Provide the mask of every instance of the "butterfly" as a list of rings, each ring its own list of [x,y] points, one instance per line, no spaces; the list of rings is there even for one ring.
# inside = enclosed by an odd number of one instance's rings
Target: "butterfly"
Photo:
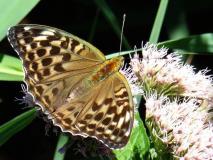
[[[134,117],[133,99],[130,88],[126,79],[119,71],[123,64],[123,57],[118,57],[107,60],[102,52],[89,43],[67,32],[51,27],[41,25],[29,24],[24,24],[11,27],[8,31],[8,40],[21,59],[23,64],[23,68],[25,75],[24,80],[27,86],[27,90],[33,97],[36,104],[41,107],[42,111],[52,120],[54,125],[59,126],[63,132],[68,132],[74,135],[79,135],[85,137],[92,137],[97,139],[110,148],[117,149],[124,147],[127,143],[129,139],[133,125]]]

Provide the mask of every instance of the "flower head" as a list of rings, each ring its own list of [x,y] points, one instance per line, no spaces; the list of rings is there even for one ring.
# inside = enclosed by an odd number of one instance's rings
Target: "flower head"
[[[202,70],[196,73],[191,65],[185,64],[181,61],[181,56],[176,53],[167,54],[168,50],[164,48],[158,49],[156,45],[147,43],[142,48],[142,54],[135,53],[130,63],[130,68],[127,69],[131,76],[135,85],[143,96],[146,102],[146,123],[152,136],[151,137],[155,137],[155,142],[164,144],[164,151],[168,151],[175,157],[182,159],[210,160],[213,155],[213,126],[211,120],[212,120],[213,100],[213,77],[207,74],[208,70]]]
[[[192,66],[185,64],[181,61],[181,56],[176,53],[172,53],[168,54],[167,52],[168,50],[164,48],[158,49],[156,45],[150,44],[148,43],[143,46],[142,53],[142,58],[139,57],[139,53],[138,55],[137,52],[131,60],[131,70],[134,74],[135,78],[145,93],[152,93],[157,91],[158,95],[177,96],[184,96],[202,98],[206,98],[213,97],[213,93],[212,76],[207,76],[206,74],[209,70],[202,70],[197,73],[194,72],[194,68]],[[212,92],[209,92],[209,89],[212,89]]]
[[[206,159],[203,157],[211,157],[213,152],[213,128],[212,124],[208,121],[208,112],[204,109],[200,109],[200,101],[196,99],[186,99],[181,102],[177,100],[172,101],[167,98],[169,97],[163,97],[157,98],[157,96],[151,96],[146,99],[147,120],[153,122],[157,127],[158,125],[158,130],[154,129],[158,136],[160,140],[164,143],[170,148],[172,148],[173,154],[179,157],[182,157],[186,159],[190,159],[197,158],[201,160]]]

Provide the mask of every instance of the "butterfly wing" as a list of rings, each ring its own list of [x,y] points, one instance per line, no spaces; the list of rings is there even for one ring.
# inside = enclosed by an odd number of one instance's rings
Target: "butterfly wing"
[[[30,25],[21,25],[15,26],[10,28],[8,32],[8,38],[11,44],[21,58],[23,63],[25,75],[25,81],[28,87],[28,91],[34,96],[35,102],[39,105],[44,109],[52,112],[57,107],[63,104],[68,96],[71,90],[75,90],[78,86],[82,84],[82,80],[94,71],[99,65],[105,61],[104,55],[96,48],[90,44],[83,40],[75,36],[58,29],[50,27],[39,25]]]
[[[96,48],[90,44],[83,40],[75,36],[60,30],[53,28],[45,26],[37,25],[18,25],[20,26],[11,27],[8,32],[8,39],[23,61],[24,68],[27,76],[37,82],[49,81],[56,80],[62,78],[60,72],[66,72],[66,74],[64,73],[62,77],[70,75],[71,71],[73,75],[78,74],[83,72],[81,71],[87,69],[92,70],[94,66],[97,67],[96,65],[102,63],[105,59],[104,55]],[[75,70],[72,68],[75,67]]]
[[[55,120],[56,125],[61,123],[65,125],[61,127],[63,131],[70,131],[73,127],[78,129],[79,131],[75,132],[76,134],[80,134],[84,136],[88,136],[93,137],[99,140],[109,147],[112,148],[120,148],[124,146],[128,141],[131,131],[133,124],[134,116],[133,109],[133,105],[131,92],[127,82],[124,76],[118,72],[117,72],[91,89],[88,93],[66,104],[54,112]]]
[[[88,85],[85,81],[90,74],[105,61],[105,57],[97,48],[75,36],[60,30],[46,26],[36,25],[20,25],[15,27],[10,28],[8,34],[8,39],[21,58],[23,63],[25,75],[25,81],[28,87],[28,91],[33,95],[35,101],[49,117],[53,120],[54,124],[59,126],[63,131],[72,133],[74,135],[80,135],[85,137],[89,136],[94,137],[101,141],[111,148],[120,148],[126,144],[130,135],[133,122],[133,106],[131,94],[129,87],[125,78],[118,72],[109,77],[96,85],[92,86]]]
[[[19,24],[21,25],[14,26],[8,29],[8,39],[12,45],[19,55],[21,57],[22,57],[29,53],[29,51],[39,49],[38,47],[41,47],[41,49],[47,49],[45,48],[51,46],[56,46],[51,48],[53,53],[59,50],[55,48],[55,47],[59,47],[59,48],[68,50],[69,53],[71,49],[72,54],[73,53],[78,54],[89,59],[89,58],[94,60],[103,61],[105,60],[105,57],[103,53],[95,47],[89,43],[78,37],[62,30],[55,28],[47,26],[34,24]],[[40,50],[37,54],[43,56],[44,52]]]

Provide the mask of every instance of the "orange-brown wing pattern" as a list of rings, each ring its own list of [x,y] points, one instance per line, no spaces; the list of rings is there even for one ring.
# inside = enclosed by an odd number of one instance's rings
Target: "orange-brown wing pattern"
[[[8,34],[8,39],[21,58],[23,63],[25,75],[25,81],[28,87],[28,92],[33,95],[35,101],[55,124],[61,128],[63,132],[69,132],[75,135],[80,135],[85,137],[89,136],[98,139],[110,148],[120,148],[127,144],[133,124],[134,118],[132,96],[129,86],[124,76],[118,72],[113,73],[99,82],[93,84],[88,80],[90,75],[105,62],[105,57],[99,50],[87,42],[75,36],[58,29],[50,27],[38,25],[19,25],[9,29]]]
[[[78,86],[79,83],[86,77],[105,60],[104,55],[94,47],[86,42],[82,40],[63,31],[53,28],[45,26],[35,25],[21,25],[10,28],[8,32],[8,38],[10,42],[21,58],[23,63],[25,75],[25,81],[28,87],[28,91],[34,96],[35,100],[41,107],[51,111],[54,111],[56,107],[57,107],[64,103],[71,90]]]
[[[66,104],[54,112],[55,117],[57,117],[55,123],[64,123],[62,130],[69,132],[73,130],[69,128],[75,127],[79,130],[74,133],[74,134],[93,137],[99,140],[111,148],[120,148],[124,146],[128,141],[131,131],[133,124],[134,118],[132,96],[129,87],[124,77],[118,72],[113,75],[107,79],[91,89],[88,93]]]

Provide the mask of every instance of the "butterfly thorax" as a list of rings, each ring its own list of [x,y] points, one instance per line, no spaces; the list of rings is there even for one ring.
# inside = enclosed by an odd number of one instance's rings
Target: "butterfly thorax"
[[[123,63],[123,57],[115,57],[117,58],[113,58],[109,60],[107,60],[102,64],[101,65],[101,66],[97,68],[89,78],[92,83],[94,84],[99,82],[105,79],[111,75],[112,74],[118,71],[122,67]]]
[[[91,88],[95,86],[100,82],[104,80],[114,73],[119,71],[123,64],[123,57],[118,57],[108,60],[105,61],[99,66],[86,78],[79,83],[78,87],[72,89],[67,99],[67,101],[70,101],[87,93]]]

